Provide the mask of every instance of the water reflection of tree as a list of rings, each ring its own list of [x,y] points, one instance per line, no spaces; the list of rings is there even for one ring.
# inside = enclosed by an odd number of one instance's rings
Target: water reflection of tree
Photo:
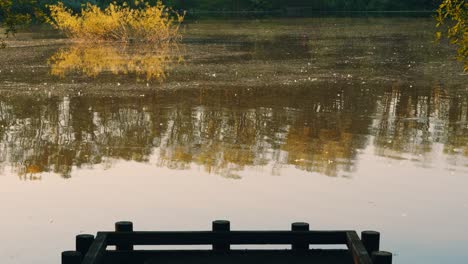
[[[467,122],[468,100],[467,96],[462,93],[450,93],[438,84],[430,89],[423,89],[395,86],[385,92],[379,104],[378,112],[380,116],[375,139],[376,150],[379,155],[400,159],[406,159],[402,154],[407,153],[422,159],[428,159],[427,154],[433,150],[434,144],[440,143],[444,144],[444,152],[448,154],[462,154],[467,156],[468,152]]]
[[[286,92],[283,87],[214,89],[209,91],[202,89],[189,89],[147,94],[143,97],[123,97],[89,96],[38,98],[19,96],[6,97],[0,100],[0,157],[2,166],[11,165],[22,178],[40,178],[41,172],[54,172],[69,178],[73,169],[101,164],[111,166],[114,159],[148,162],[173,169],[186,169],[196,165],[207,171],[224,177],[237,178],[246,167],[271,165],[274,174],[281,174],[281,167],[292,166],[301,170],[332,176],[338,176],[354,170],[358,151],[366,147],[368,135],[375,134],[374,144],[378,155],[394,158],[406,158],[405,154],[428,156],[438,142],[442,144],[451,162],[455,164],[460,155],[468,155],[467,123],[468,99],[463,93],[454,94],[439,86],[428,89],[407,89],[396,85],[386,90],[380,97],[378,92],[365,89],[342,89],[338,87],[292,87]]]
[[[451,99],[448,111],[448,135],[447,142],[444,147],[444,153],[452,154],[451,159],[452,162],[456,162],[457,154],[461,154],[468,157],[468,99],[466,94],[461,93]]]
[[[133,160],[141,162],[155,161],[156,165],[177,169],[185,169],[196,164],[209,172],[236,179],[245,167],[272,164],[274,170],[280,170],[282,166],[291,165],[303,170],[318,172],[332,176],[339,175],[340,171],[351,170],[358,149],[365,146],[366,139],[362,135],[367,134],[371,119],[357,116],[353,113],[373,108],[372,102],[358,93],[345,92],[340,89],[325,89],[315,90],[308,87],[295,88],[286,93],[280,88],[270,89],[220,89],[206,93],[201,90],[187,90],[164,93],[157,93],[143,97],[101,97],[91,96],[39,98],[10,97],[0,103],[0,122],[3,126],[0,135],[1,156],[4,163],[12,164],[20,175],[38,174],[42,172],[56,172],[68,178],[73,168],[107,163],[113,159]]]
[[[172,42],[170,43],[163,43],[156,45],[128,45],[122,44],[118,45],[102,44],[97,45],[81,44],[75,44],[69,47],[59,49],[56,53],[49,58],[49,63],[51,67],[51,75],[64,77],[70,74],[82,74],[88,77],[96,77],[101,74],[109,73],[115,75],[134,75],[140,80],[165,80],[168,69],[175,63],[180,62],[182,58],[178,54],[179,44]]]

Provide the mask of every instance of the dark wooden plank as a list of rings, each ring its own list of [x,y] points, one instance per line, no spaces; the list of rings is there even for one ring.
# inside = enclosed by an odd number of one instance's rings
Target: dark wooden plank
[[[103,232],[98,232],[96,237],[95,239],[84,258],[82,264],[96,264],[101,263],[101,261],[104,256],[107,246],[107,233]]]
[[[259,244],[288,244],[297,243],[320,244],[347,244],[347,231],[255,231],[237,231],[223,232],[201,231],[181,231],[183,232],[176,231],[144,232],[121,232],[120,233],[112,232],[107,232],[107,241],[108,245],[115,245],[124,242],[132,243],[134,245],[208,245],[216,243],[228,243],[232,245]]]
[[[372,264],[372,262],[370,256],[369,256],[367,251],[359,237],[355,231],[348,231],[346,235],[347,237],[347,244],[348,248],[350,251],[354,261],[354,264]]]
[[[299,253],[291,250],[232,250],[222,254],[218,254],[210,250],[137,250],[125,252],[123,251],[106,251],[106,262],[113,264],[156,264],[160,263],[173,264],[185,264],[189,263],[194,264],[217,264],[221,263],[226,264],[259,264],[257,263],[282,264],[286,263],[291,264],[318,263],[337,264],[352,264],[353,260],[348,250],[342,250],[333,249],[329,250],[311,250]]]

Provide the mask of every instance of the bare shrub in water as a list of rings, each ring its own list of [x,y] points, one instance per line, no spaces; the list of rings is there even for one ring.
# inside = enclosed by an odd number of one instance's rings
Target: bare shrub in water
[[[132,8],[125,4],[119,5],[112,3],[103,10],[97,6],[88,3],[78,14],[74,14],[72,10],[66,7],[60,2],[56,5],[49,5],[50,15],[48,21],[51,25],[60,30],[68,37],[81,40],[96,41],[117,41],[158,42],[169,41],[179,38],[179,27],[184,18],[184,14],[180,14],[165,6],[162,2],[158,1],[156,5],[152,6],[147,2],[143,1],[138,3],[136,8]]]

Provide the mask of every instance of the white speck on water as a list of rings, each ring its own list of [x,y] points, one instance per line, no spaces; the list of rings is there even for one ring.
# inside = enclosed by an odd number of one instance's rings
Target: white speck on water
[[[216,73],[214,73],[213,72],[212,77],[216,77]]]
[[[160,123],[160,126],[163,126],[163,123]]]
[[[11,73],[13,73],[13,70],[10,70]]]
[[[149,87],[149,83],[146,83],[146,86]]]
[[[118,86],[122,85],[118,82],[117,85]]]

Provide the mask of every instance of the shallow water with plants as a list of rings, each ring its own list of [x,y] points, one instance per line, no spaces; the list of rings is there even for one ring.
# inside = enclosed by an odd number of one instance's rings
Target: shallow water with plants
[[[114,220],[132,220],[138,228],[148,230],[209,229],[208,222],[218,218],[230,218],[233,229],[287,229],[292,221],[308,221],[313,229],[372,229],[382,231],[382,248],[395,252],[394,263],[466,263],[468,242],[468,95],[467,76],[461,63],[456,61],[454,48],[442,43],[434,44],[434,21],[429,18],[329,18],[220,21],[216,20],[189,21],[181,27],[182,42],[169,44],[87,44],[71,42],[50,29],[34,28],[8,40],[8,48],[0,51],[0,210],[4,213],[0,252],[1,263],[58,263],[61,251],[73,248],[73,235],[111,229]]]

